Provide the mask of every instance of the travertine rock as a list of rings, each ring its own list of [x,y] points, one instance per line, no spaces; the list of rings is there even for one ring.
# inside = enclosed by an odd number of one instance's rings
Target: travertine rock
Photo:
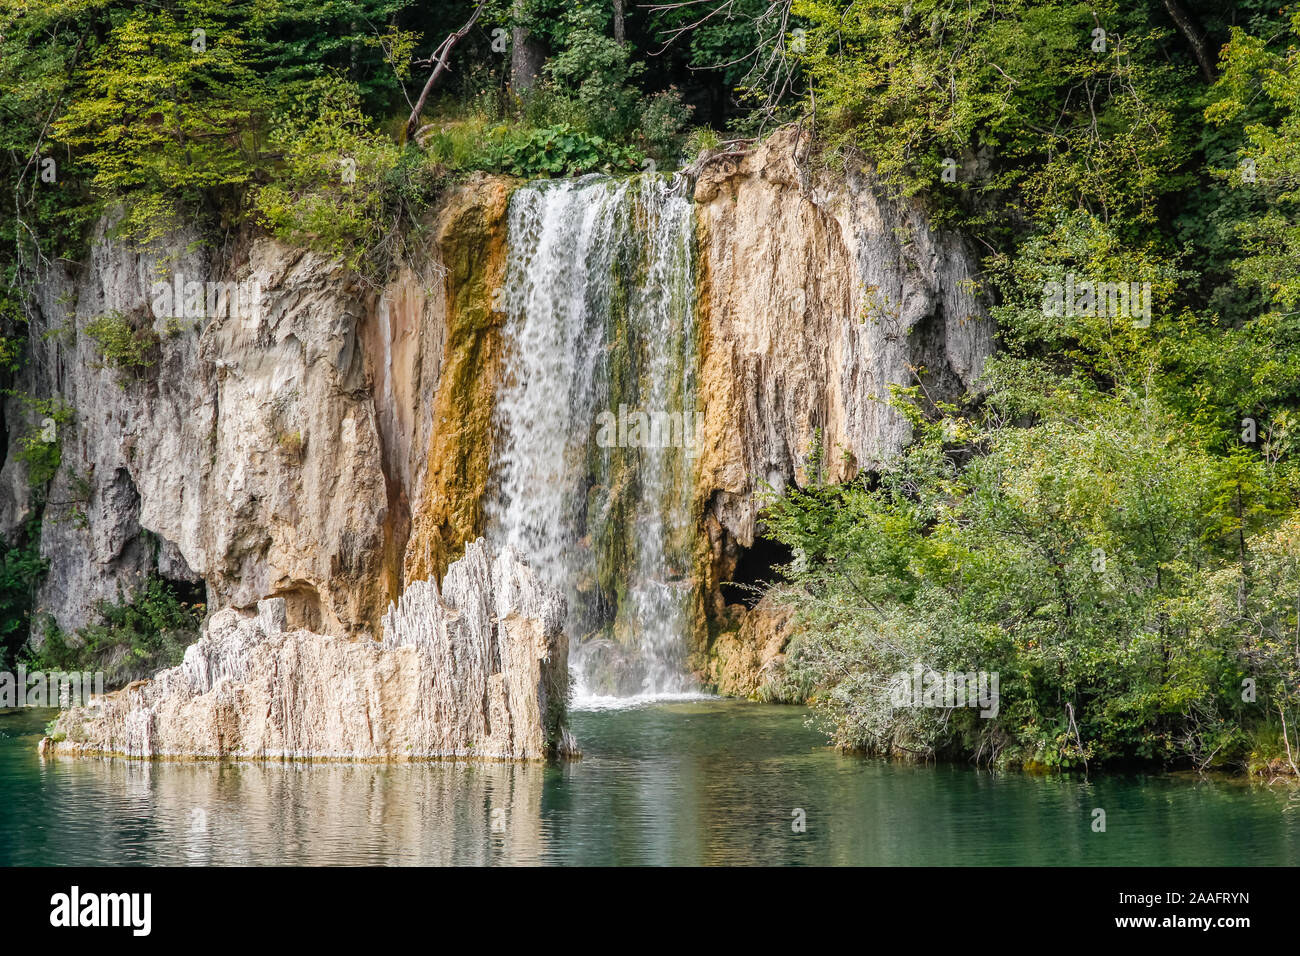
[[[248,607],[269,595],[286,598],[290,625],[340,635],[371,633],[392,596],[381,572],[387,505],[379,438],[356,329],[365,314],[365,295],[347,275],[319,256],[262,239],[253,243],[242,266],[228,276],[214,265],[215,257],[183,235],[166,252],[144,253],[101,233],[77,279],[56,271],[42,289],[38,323],[31,331],[32,356],[18,388],[37,396],[57,395],[74,419],[58,430],[62,463],[52,485],[41,531],[41,553],[51,564],[37,595],[37,616],[48,611],[66,632],[90,622],[95,601],[128,599],[144,575],[155,569],[173,579],[206,580],[210,605]],[[229,279],[262,287],[262,317],[179,318],[152,314],[152,284],[178,275],[196,283]],[[159,337],[152,364],[131,374],[107,367],[86,327],[98,317],[117,313]],[[0,531],[11,533],[31,511],[22,467],[11,454],[0,473]],[[7,405],[7,420],[16,424],[34,415],[15,398]]]
[[[483,499],[489,486],[492,410],[502,370],[501,337],[509,181],[496,177],[476,175],[444,199],[434,224],[437,262],[442,274],[435,296],[420,314],[409,308],[393,329],[419,327],[422,357],[408,359],[409,371],[392,373],[399,393],[410,393],[417,401],[403,445],[406,449],[405,482],[410,503],[409,538],[405,542],[402,570],[406,581],[439,577],[465,544],[483,531]],[[400,302],[403,278],[392,290]],[[418,387],[405,385],[418,377]]]
[[[840,482],[895,455],[910,438],[908,421],[887,405],[891,385],[914,386],[919,375],[932,399],[957,402],[974,387],[995,339],[993,325],[973,288],[979,261],[960,236],[932,228],[921,202],[890,199],[869,169],[841,173],[809,170],[808,137],[788,127],[744,154],[718,156],[700,163],[695,193],[699,241],[702,445],[695,489],[700,528],[699,564],[710,617],[725,630],[697,660],[707,679],[725,693],[754,695],[769,677],[764,669],[773,656],[770,612],[727,606],[720,585],[733,576],[743,550],[754,543],[763,490],[808,482],[808,454],[820,436],[824,479]],[[697,626],[697,644],[707,629],[703,619]]]
[[[40,550],[51,566],[38,590],[35,619],[49,611],[66,632],[91,622],[96,601],[127,599],[148,572],[206,584],[209,606],[247,608],[268,597],[285,599],[286,627],[340,637],[374,638],[384,609],[410,582],[436,578],[482,529],[482,499],[489,490],[492,407],[502,375],[499,295],[505,257],[509,180],[478,175],[450,192],[432,215],[434,241],[425,261],[409,263],[382,290],[370,289],[321,256],[246,236],[218,252],[189,233],[148,254],[109,237],[107,222],[77,274],[56,266],[42,288],[30,338],[32,355],[15,388],[40,399],[58,395],[75,419],[59,429],[63,463],[49,489]],[[910,437],[906,420],[885,406],[891,384],[912,384],[912,367],[921,367],[929,394],[951,401],[973,386],[994,339],[992,326],[970,286],[977,260],[959,237],[932,229],[920,202],[887,199],[869,171],[809,171],[806,140],[786,129],[744,154],[719,156],[702,164],[696,180],[702,438],[695,489],[700,568],[714,621],[725,608],[719,587],[755,538],[761,487],[807,481],[806,454],[820,428],[828,479],[842,479],[889,456]],[[225,318],[173,323],[149,313],[151,284],[179,273],[189,279],[251,281],[263,287],[263,317],[255,322]],[[106,367],[85,328],[97,317],[115,311],[152,328],[159,338],[154,364],[132,377]],[[35,509],[22,464],[9,452],[0,471],[0,535],[9,538]],[[45,413],[15,397],[4,402],[9,443]]]
[[[261,601],[255,618],[227,608],[212,617],[205,635],[187,650],[183,663],[86,706],[63,713],[42,753],[61,755],[109,754],[140,758],[168,757],[403,760],[448,757],[531,759],[576,752],[565,725],[568,685],[564,598],[543,584],[510,548],[491,560],[481,540],[468,546],[464,557],[450,567],[441,593],[433,582],[415,582],[384,618],[384,642],[355,641],[284,629],[284,600]]]
[[[743,155],[721,155],[701,164],[695,192],[700,248],[701,397],[705,436],[696,483],[702,510],[745,548],[752,544],[758,507],[753,496],[767,482],[777,489],[807,479],[805,458],[820,428],[826,479],[842,480],[895,454],[911,436],[906,420],[887,405],[890,384],[915,385],[910,367],[923,367],[927,390],[938,399],[955,400],[973,386],[993,344],[993,326],[972,288],[978,261],[959,236],[933,230],[920,203],[888,199],[869,171],[813,173],[806,168],[808,140],[789,127]]]
[[[789,606],[777,604],[765,597],[755,607],[744,612],[738,628],[722,633],[716,641],[709,656],[708,680],[722,696],[775,700],[777,696],[775,686],[793,630],[792,613]]]

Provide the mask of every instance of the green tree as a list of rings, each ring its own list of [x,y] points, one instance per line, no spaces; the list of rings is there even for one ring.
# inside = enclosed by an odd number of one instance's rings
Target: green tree
[[[254,115],[266,105],[262,84],[244,59],[245,41],[237,26],[223,15],[222,6],[209,0],[190,0],[171,10],[137,9],[114,29],[109,39],[91,58],[82,71],[83,94],[73,99],[52,127],[55,139],[79,150],[86,165],[93,171],[92,184],[98,195],[125,203],[121,233],[143,243],[157,241],[176,229],[184,212],[219,212],[235,216],[243,206],[243,193],[251,180],[257,152]]]

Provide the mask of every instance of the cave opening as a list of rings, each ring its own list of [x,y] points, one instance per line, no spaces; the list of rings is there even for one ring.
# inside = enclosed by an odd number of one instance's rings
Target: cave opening
[[[779,569],[793,560],[793,551],[787,544],[762,536],[761,531],[757,534],[751,547],[742,549],[731,578],[720,586],[728,604],[743,604],[751,609],[759,602],[768,585],[785,580]]]
[[[193,580],[177,577],[170,577],[160,574],[162,579],[179,601],[187,605],[206,604],[207,598],[205,582],[201,577]]]

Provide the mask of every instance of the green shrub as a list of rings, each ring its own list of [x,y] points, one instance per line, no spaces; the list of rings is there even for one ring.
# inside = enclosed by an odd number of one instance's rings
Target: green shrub
[[[155,365],[160,338],[148,324],[137,327],[120,312],[115,311],[97,317],[87,324],[85,330],[98,347],[103,365],[123,373],[120,383],[125,386],[127,380],[137,377],[145,370]]]
[[[587,133],[567,124],[552,127],[522,131],[509,130],[501,139],[490,145],[480,159],[484,167],[528,178],[548,176],[569,176],[598,171],[607,172],[635,172],[641,167],[643,156],[634,149],[617,145],[599,136]]]
[[[89,168],[96,194],[118,200],[124,213],[117,225],[118,233],[144,244],[159,242],[217,196],[226,208],[238,208],[238,195],[254,178],[249,136],[267,90],[248,62],[248,47],[239,23],[217,21],[220,8],[203,0],[187,0],[176,10],[140,5],[113,13],[114,24],[88,46],[78,65],[82,83],[52,124],[51,135],[61,144],[76,150]],[[207,28],[210,39],[201,55],[196,55],[192,33],[196,22]]]
[[[431,160],[453,170],[465,170],[474,168],[483,155],[485,142],[489,139],[490,122],[484,115],[472,114],[463,118],[434,121],[429,124],[431,128],[423,138],[423,147]]]
[[[47,618],[43,625],[44,642],[39,651],[29,654],[28,667],[51,671],[104,671],[106,687],[118,687],[179,663],[187,646],[197,639],[205,610],[204,605],[183,603],[169,583],[156,575],[148,578],[129,602],[119,603],[100,602],[97,607],[99,622],[79,629],[74,636],[67,635]]]
[[[28,637],[35,584],[46,571],[49,564],[39,555],[39,522],[29,522],[20,532],[16,543],[0,552],[0,669],[8,669]]]
[[[717,149],[722,141],[721,136],[714,130],[707,127],[695,127],[687,137],[684,147],[684,155],[691,160],[697,159],[700,155],[709,150]]]
[[[441,181],[440,171],[414,143],[401,148],[373,126],[361,109],[357,87],[338,76],[321,77],[274,119],[270,140],[282,155],[282,167],[275,181],[258,190],[256,204],[262,223],[284,241],[320,251],[369,276],[383,276],[394,255],[419,231],[419,213],[434,200]]]
[[[9,392],[18,397],[26,408],[30,424],[19,430],[15,440],[15,458],[24,465],[30,487],[41,488],[49,482],[57,472],[62,460],[62,433],[74,418],[73,410],[58,398],[38,399],[23,393]]]
[[[562,45],[546,63],[549,104],[556,117],[582,127],[588,133],[609,142],[633,146],[662,164],[676,161],[681,150],[684,125],[690,111],[674,88],[648,95],[641,87],[647,64],[637,58],[634,46],[619,43],[607,33],[608,11],[600,5],[576,5],[567,9],[561,18]]]
[[[665,163],[678,161],[686,141],[685,132],[689,112],[674,89],[647,97],[640,112],[639,137],[647,153]]]

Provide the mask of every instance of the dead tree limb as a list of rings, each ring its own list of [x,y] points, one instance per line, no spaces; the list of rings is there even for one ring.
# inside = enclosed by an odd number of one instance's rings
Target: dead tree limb
[[[404,139],[409,139],[414,135],[419,125],[420,116],[430,93],[437,80],[448,68],[450,54],[455,45],[467,35],[479,18],[487,4],[487,0],[482,0],[475,9],[469,20],[457,31],[449,35],[434,51],[427,62],[432,63],[433,68],[413,108],[405,128]]]
[[[1075,718],[1073,704],[1067,701],[1066,706],[1069,719],[1069,726],[1074,732],[1077,746],[1084,763],[1085,773],[1085,778],[1088,774],[1088,762],[1084,748]]]
[[[1281,703],[1277,701],[1276,705],[1282,722],[1283,737],[1286,748],[1288,761],[1293,773],[1300,778],[1300,768],[1298,768],[1292,753],[1291,744],[1290,744],[1285,712]]]

